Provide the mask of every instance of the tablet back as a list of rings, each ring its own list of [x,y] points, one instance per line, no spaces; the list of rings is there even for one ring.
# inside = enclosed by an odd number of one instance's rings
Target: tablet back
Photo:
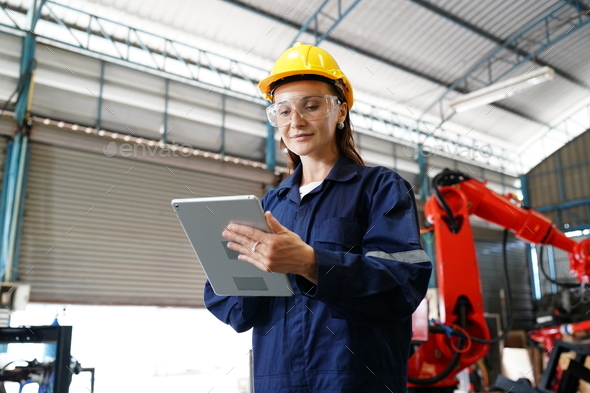
[[[204,198],[174,199],[171,203],[216,294],[221,295],[254,296],[291,296],[293,293],[286,275],[277,273],[264,272],[247,262],[237,259],[239,253],[226,247],[229,239],[222,238],[222,231],[230,222],[234,222],[251,226],[269,233],[258,198],[253,195]]]

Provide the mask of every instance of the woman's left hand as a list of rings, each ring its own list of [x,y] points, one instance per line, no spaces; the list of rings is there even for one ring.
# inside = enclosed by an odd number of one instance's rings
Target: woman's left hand
[[[301,240],[297,234],[289,230],[280,224],[277,219],[272,216],[271,212],[265,212],[265,218],[269,227],[273,233],[267,233],[251,227],[234,223],[230,223],[222,233],[223,237],[229,239],[228,248],[240,252],[239,259],[250,263],[264,271],[278,273],[291,273],[300,275],[317,285],[317,264],[313,248]]]

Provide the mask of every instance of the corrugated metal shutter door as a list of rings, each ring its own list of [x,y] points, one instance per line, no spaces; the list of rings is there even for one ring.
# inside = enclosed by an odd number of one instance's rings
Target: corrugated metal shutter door
[[[19,266],[19,280],[31,284],[31,301],[103,304],[127,304],[173,306],[202,306],[202,294],[205,276],[170,205],[171,199],[181,197],[249,194],[262,195],[263,183],[203,173],[124,158],[114,157],[32,142],[31,155]]]
[[[523,241],[517,240],[511,234],[507,244],[508,273],[512,292],[512,303],[514,324],[512,329],[531,329],[534,324],[534,316],[533,301],[527,255],[527,246]],[[502,310],[500,296],[500,289],[504,288],[503,269],[502,242],[493,241],[476,241],[477,254],[480,272],[486,312],[502,315]]]

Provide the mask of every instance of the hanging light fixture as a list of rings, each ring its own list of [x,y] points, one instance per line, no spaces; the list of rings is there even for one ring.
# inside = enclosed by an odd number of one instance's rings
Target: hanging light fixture
[[[538,84],[544,82],[554,79],[555,71],[550,67],[546,66],[526,74],[505,80],[464,95],[450,102],[450,106],[458,113],[463,112],[510,97],[528,88]]]

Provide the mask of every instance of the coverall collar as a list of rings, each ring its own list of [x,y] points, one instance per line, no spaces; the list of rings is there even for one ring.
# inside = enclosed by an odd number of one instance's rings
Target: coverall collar
[[[356,176],[358,169],[358,164],[344,155],[345,154],[340,154],[339,158],[324,180],[330,180],[338,182],[344,182]],[[283,195],[289,191],[289,198],[296,202],[299,202],[299,186],[302,174],[302,166],[300,163],[294,171],[292,175],[283,181],[278,188],[278,194]]]

